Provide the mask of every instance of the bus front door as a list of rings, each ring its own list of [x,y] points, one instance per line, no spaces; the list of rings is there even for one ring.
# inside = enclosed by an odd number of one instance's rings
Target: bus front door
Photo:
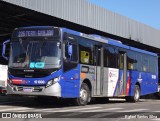
[[[120,52],[119,57],[120,74],[119,73],[120,79],[119,88],[119,92],[118,96],[125,96],[126,94],[127,79],[127,56],[126,52]]]
[[[102,95],[103,89],[103,76],[104,78],[103,73],[103,48],[99,46],[95,46],[94,57],[94,61],[95,71],[95,75],[94,90],[94,94],[95,96]]]

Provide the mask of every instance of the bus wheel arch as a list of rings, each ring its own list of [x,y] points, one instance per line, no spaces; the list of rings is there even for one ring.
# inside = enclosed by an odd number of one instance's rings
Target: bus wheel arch
[[[138,102],[140,98],[141,87],[139,82],[137,82],[134,86],[134,91],[133,96],[130,96],[126,97],[126,101],[129,102]]]
[[[87,85],[89,88],[90,93],[88,102],[92,101],[91,100],[91,95],[92,89],[92,85],[89,79],[84,79],[82,83],[88,84]]]
[[[86,79],[82,82],[80,90],[80,97],[76,98],[74,102],[75,102],[76,105],[83,106],[87,104],[89,101],[90,103],[91,97],[91,84],[89,80],[87,79]]]
[[[91,83],[89,79],[84,79],[82,83],[86,83],[88,85],[90,92],[92,91],[92,87]]]
[[[141,86],[139,82],[138,81],[135,85],[139,86],[139,87],[141,91]]]

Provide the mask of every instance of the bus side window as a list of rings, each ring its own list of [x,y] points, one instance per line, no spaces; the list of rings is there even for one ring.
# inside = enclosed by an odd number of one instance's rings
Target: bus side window
[[[136,57],[136,53],[132,52],[133,51],[128,51],[127,54],[127,65],[128,65],[127,69],[132,70],[136,70],[136,64],[137,62]]]
[[[65,40],[64,51],[65,51],[64,55],[64,59],[68,61],[75,62],[79,61],[78,60],[78,47],[75,39],[73,37],[73,40],[70,40],[71,38],[72,37],[68,38],[69,39]]]
[[[89,64],[90,54],[89,52],[85,51],[81,51],[81,54],[80,52],[81,57],[79,58],[81,58],[81,62],[84,63]]]
[[[143,70],[144,72],[148,72],[149,71],[148,67],[149,69],[149,65],[148,56],[147,55],[143,55]]]
[[[74,36],[67,33],[64,33],[64,37],[63,50],[63,56],[64,60],[63,67],[64,72],[65,72],[72,69],[77,67],[78,63],[78,47],[77,40]]]
[[[116,48],[112,46],[106,46],[104,49],[104,65],[105,67],[116,68],[118,67],[118,53],[117,48]]]
[[[137,70],[139,71],[143,71],[142,66],[142,60],[141,62],[142,58],[142,55],[138,53],[136,53],[137,66]]]
[[[77,41],[79,41],[79,63],[84,64],[91,65],[95,64],[93,63],[94,61],[94,57],[93,59],[94,55],[93,56],[94,52],[94,42],[90,41],[89,39],[81,38]]]
[[[75,46],[77,46],[71,43],[67,42],[65,45],[65,59],[69,61],[75,61],[76,59],[76,58],[73,53],[75,52],[73,51],[77,51]]]
[[[104,51],[104,56],[103,54],[104,61],[103,59],[104,63],[104,67],[114,68],[118,68],[118,53],[117,48],[110,46],[105,46]]]
[[[157,60],[156,57],[151,56],[150,58],[149,56],[149,61],[150,71],[151,73],[156,74],[156,70],[158,66],[156,60]]]
[[[123,69],[124,65],[123,67],[124,63],[124,58],[122,54],[120,54],[119,57],[119,68],[122,69]]]

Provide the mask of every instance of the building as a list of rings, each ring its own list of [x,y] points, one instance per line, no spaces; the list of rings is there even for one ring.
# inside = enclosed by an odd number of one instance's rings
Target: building
[[[97,34],[119,40],[126,44],[135,46],[136,47],[158,53],[160,52],[160,30],[155,29],[144,24],[133,20],[105,9],[95,5],[91,3],[86,0],[2,0],[0,3],[0,41],[1,45],[3,41],[6,39],[10,38],[11,33],[14,28],[25,26],[44,25],[48,25],[64,27],[72,29],[83,32],[89,34]],[[6,63],[0,56],[1,64]],[[1,47],[0,52],[2,48],[2,46]]]

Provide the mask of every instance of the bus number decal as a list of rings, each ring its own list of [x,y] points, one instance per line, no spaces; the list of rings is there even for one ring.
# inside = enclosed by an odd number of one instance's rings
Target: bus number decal
[[[35,80],[34,83],[37,84],[45,84],[45,81],[43,80]]]

